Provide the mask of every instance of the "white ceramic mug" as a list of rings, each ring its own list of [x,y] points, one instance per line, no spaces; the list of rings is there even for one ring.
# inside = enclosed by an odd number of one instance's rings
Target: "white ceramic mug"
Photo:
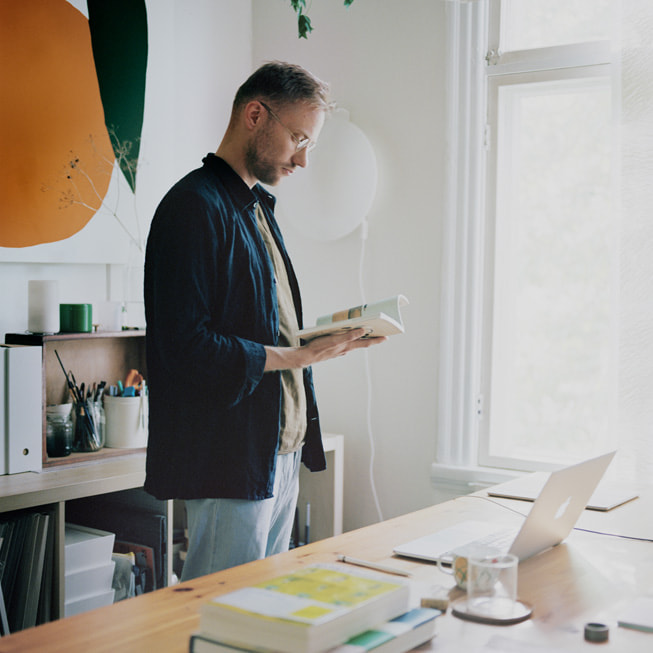
[[[476,544],[468,544],[441,555],[437,562],[439,568],[442,572],[453,575],[457,586],[463,590],[467,590],[468,572],[468,560],[471,556],[482,557],[487,555],[500,553],[498,551],[484,547],[480,547]]]
[[[449,552],[440,557],[437,562],[439,568],[442,572],[453,575],[456,584],[461,590],[466,590],[467,586],[467,582],[468,562],[466,556],[453,552]]]

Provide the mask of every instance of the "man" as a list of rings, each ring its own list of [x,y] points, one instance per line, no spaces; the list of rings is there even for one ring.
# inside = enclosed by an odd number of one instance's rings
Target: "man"
[[[273,186],[297,168],[306,166],[329,109],[326,85],[300,66],[275,62],[263,65],[239,88],[233,103],[231,119],[218,150],[203,160],[203,166],[184,177],[168,192],[155,212],[148,239],[145,269],[145,295],[150,422],[145,489],[159,499],[185,498],[189,532],[189,549],[181,579],[186,580],[288,549],[297,498],[300,460],[313,472],[326,468],[310,366],[385,339],[361,339],[364,330],[320,338],[301,346],[295,333],[303,325],[299,287],[273,214],[275,199],[258,182]]]

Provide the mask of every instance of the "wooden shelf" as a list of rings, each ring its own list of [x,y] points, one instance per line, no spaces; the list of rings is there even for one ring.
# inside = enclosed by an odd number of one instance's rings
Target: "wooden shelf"
[[[64,615],[65,591],[65,506],[67,501],[118,491],[142,487],[145,477],[145,454],[141,452],[127,452],[123,450],[123,457],[45,470],[39,473],[27,472],[19,474],[0,476],[0,513],[28,509],[52,510],[54,538],[53,601],[53,620]],[[172,500],[168,504],[169,524],[172,522]],[[171,576],[171,564],[167,572],[169,580]]]
[[[46,342],[54,341],[77,340],[96,340],[106,338],[124,338],[145,337],[145,330],[140,330],[131,329],[120,331],[101,331],[89,333],[63,333],[51,334],[15,333],[5,334],[5,344],[40,345]]]
[[[123,450],[104,448],[96,452],[76,453],[66,457],[51,458],[47,455],[46,440],[46,406],[70,402],[70,394],[65,376],[57,358],[58,353],[66,370],[72,371],[78,384],[83,382],[87,385],[104,380],[110,385],[115,385],[119,379],[123,380],[130,369],[137,369],[146,377],[145,330],[126,330],[117,332],[73,333],[64,333],[49,335],[23,333],[5,335],[5,343],[15,345],[41,346],[42,350],[42,446],[43,450],[42,463],[44,468],[64,466],[87,461],[96,461],[123,455]]]
[[[142,487],[145,477],[145,453],[141,451],[114,449],[122,456],[104,460],[98,459],[92,463],[86,462],[64,468],[48,469],[39,473],[27,472],[19,474],[0,476],[1,512],[30,508],[127,489]]]

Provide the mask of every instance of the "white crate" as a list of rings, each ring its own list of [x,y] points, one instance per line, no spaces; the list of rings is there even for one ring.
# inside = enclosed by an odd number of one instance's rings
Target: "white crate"
[[[65,601],[64,608],[64,616],[67,617],[94,609],[113,604],[115,590],[111,589],[112,590],[91,596],[87,596],[73,601]]]
[[[103,565],[75,572],[66,572],[65,577],[65,602],[74,601],[84,597],[105,593],[111,590],[115,566],[113,559],[110,563]]]
[[[111,562],[114,543],[115,534],[79,525],[66,524],[65,529],[65,574],[75,573],[81,570],[103,566]]]

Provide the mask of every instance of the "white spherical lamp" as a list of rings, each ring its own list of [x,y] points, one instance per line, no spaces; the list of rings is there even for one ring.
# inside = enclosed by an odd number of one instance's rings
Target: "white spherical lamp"
[[[345,110],[336,110],[326,119],[317,146],[309,155],[309,165],[303,169],[297,169],[294,175],[272,190],[278,200],[276,213],[282,223],[285,219],[306,237],[321,241],[332,241],[350,234],[366,219],[374,198],[377,182],[377,172],[376,159],[371,144],[361,129],[349,121],[348,114]]]

